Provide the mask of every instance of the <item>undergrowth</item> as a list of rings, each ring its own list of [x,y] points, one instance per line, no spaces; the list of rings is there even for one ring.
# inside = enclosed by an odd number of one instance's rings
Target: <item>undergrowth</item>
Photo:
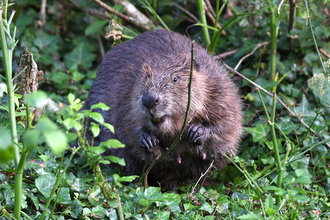
[[[137,8],[151,19],[155,26],[138,27],[118,15],[107,16],[95,1],[62,1],[48,2],[45,6],[46,24],[42,20],[42,6],[39,1],[16,1],[13,6],[1,1],[2,27],[0,59],[5,64],[1,67],[0,88],[0,194],[1,219],[21,218],[26,219],[153,219],[330,219],[330,155],[329,151],[330,99],[330,29],[330,9],[328,0],[298,1],[233,1],[223,1],[223,7],[217,0],[212,7],[221,27],[199,16],[198,11],[203,15],[202,1],[131,1]],[[149,187],[144,191],[141,178],[127,177],[118,169],[110,169],[107,165],[111,163],[125,164],[123,159],[101,155],[107,148],[124,147],[119,141],[111,140],[95,147],[85,141],[83,127],[87,119],[96,121],[91,128],[94,136],[99,135],[99,124],[103,125],[112,131],[117,130],[105,122],[101,115],[87,110],[80,111],[102,58],[102,47],[105,51],[122,41],[135,37],[143,30],[166,24],[169,29],[191,35],[218,59],[224,59],[225,64],[236,68],[246,79],[234,73],[230,73],[240,88],[244,105],[244,130],[239,153],[225,169],[212,172],[208,177],[219,184],[195,189],[194,184],[181,187],[174,192],[162,192],[159,187]],[[16,60],[27,46],[44,77],[39,83],[39,92],[20,96],[12,79],[13,70],[17,69]],[[113,27],[122,32],[122,39],[103,39]],[[118,4],[111,7],[120,13],[124,13],[124,5]],[[110,107],[101,103],[92,107],[106,109]],[[297,10],[294,17],[289,8]],[[234,51],[230,56],[222,53]],[[212,14],[210,8],[203,9]],[[98,14],[89,9],[97,9]]]

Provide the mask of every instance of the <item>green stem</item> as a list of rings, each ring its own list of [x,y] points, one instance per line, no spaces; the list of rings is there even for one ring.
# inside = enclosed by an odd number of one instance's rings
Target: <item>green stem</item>
[[[281,188],[282,182],[283,172],[281,160],[278,147],[277,145],[275,129],[275,122],[276,104],[276,95],[277,94],[273,93],[273,106],[270,124],[271,130],[271,134],[273,142],[273,145],[275,153],[276,162],[278,167],[277,168],[278,170],[277,185],[280,189]],[[280,194],[279,196],[278,194],[276,197],[276,204],[279,205],[281,198]]]
[[[25,162],[28,154],[27,152],[24,152],[21,157],[19,163],[15,172],[15,195],[14,212],[14,216],[16,219],[20,219],[21,208],[21,204],[22,186],[23,174]]]
[[[204,1],[202,0],[197,0],[197,6],[199,14],[199,17],[202,24],[204,24],[205,25],[201,26],[202,30],[202,32],[204,40],[204,46],[207,48],[210,44],[210,39],[208,30],[204,7]]]
[[[4,11],[0,10],[0,34],[2,47],[3,55],[3,61],[5,70],[6,80],[8,95],[9,115],[11,134],[13,142],[17,143],[17,131],[16,126],[15,109],[14,96],[12,80],[12,63],[10,58],[12,53],[10,49],[8,49],[7,40],[5,33],[2,15],[3,12]],[[18,164],[20,159],[19,151],[17,147],[15,147],[15,156],[14,160],[15,166],[16,168]]]
[[[276,25],[276,5],[272,5],[274,6],[269,7],[270,17],[270,23],[271,41],[271,54],[270,67],[271,79],[276,82],[277,81],[276,70],[276,52],[277,42],[278,28]],[[274,92],[276,91],[276,87],[275,85],[272,89],[273,93]]]

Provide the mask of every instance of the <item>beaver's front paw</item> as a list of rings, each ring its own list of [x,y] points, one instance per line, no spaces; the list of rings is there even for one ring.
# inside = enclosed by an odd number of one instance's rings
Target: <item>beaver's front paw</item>
[[[192,124],[188,126],[187,134],[188,140],[192,143],[193,143],[197,145],[203,145],[204,142],[206,137],[206,128],[201,124]]]
[[[145,148],[146,152],[155,154],[157,150],[158,153],[159,150],[159,141],[157,137],[154,134],[146,132],[142,132],[139,134],[140,138],[140,146]],[[158,147],[156,147],[157,145]]]

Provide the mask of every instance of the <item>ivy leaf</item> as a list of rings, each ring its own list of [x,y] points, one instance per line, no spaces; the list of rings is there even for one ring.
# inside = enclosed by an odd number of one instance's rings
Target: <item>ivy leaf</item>
[[[79,205],[78,201],[76,199],[72,202],[71,207],[71,213],[70,213],[72,218],[76,218],[74,219],[78,218],[78,215],[82,212],[83,208]]]
[[[255,127],[245,127],[244,130],[252,134],[253,138],[253,142],[262,142],[266,140],[267,138],[267,134],[268,134],[270,130],[269,126],[265,124],[260,123]]]
[[[211,203],[206,202],[202,205],[201,210],[202,210],[207,212],[211,214],[212,213],[213,213],[215,207],[210,204]]]
[[[108,21],[104,20],[99,20],[90,25],[85,29],[85,35],[92,35],[99,31],[104,25],[108,23]]]
[[[89,52],[88,52],[86,44],[83,42],[82,42],[76,46],[71,53],[69,53],[65,55],[64,56],[66,66],[70,69],[74,69],[80,66],[83,68],[87,69],[91,67],[92,65],[93,60],[95,59],[96,55]]]
[[[35,184],[38,190],[48,199],[54,186],[56,181],[56,178],[54,174],[46,174],[41,176],[35,180]]]

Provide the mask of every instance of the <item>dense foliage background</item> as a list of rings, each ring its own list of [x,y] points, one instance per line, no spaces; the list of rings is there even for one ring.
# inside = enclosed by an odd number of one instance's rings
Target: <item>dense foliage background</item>
[[[130,39],[149,29],[164,28],[163,22],[173,31],[188,34],[199,43],[207,47],[206,39],[202,30],[203,24],[199,23],[198,1],[174,0],[128,1],[151,20],[147,26],[130,22],[120,15],[127,14],[123,3],[103,2],[121,14],[114,15],[95,1],[89,0],[26,1],[16,0],[8,10],[8,20],[12,10],[16,11],[10,26],[11,33],[17,27],[15,39],[19,39],[13,54],[14,60],[18,60],[24,48],[28,47],[44,77],[39,83],[39,92],[26,98],[26,102],[32,107],[40,107],[37,112],[28,112],[28,116],[36,115],[31,125],[27,124],[26,105],[17,103],[16,116],[18,143],[11,144],[8,96],[4,84],[5,80],[4,67],[1,67],[0,90],[0,159],[0,195],[1,219],[9,218],[14,211],[15,185],[14,181],[15,167],[12,148],[16,144],[26,159],[23,175],[21,215],[23,219],[49,218],[54,219],[118,219],[117,213],[120,207],[126,219],[330,219],[330,161],[329,144],[330,107],[330,78],[329,74],[330,60],[330,2],[326,0],[284,1],[223,1],[219,6],[226,5],[218,21],[224,29],[213,50],[216,58],[233,68],[242,61],[237,70],[246,77],[266,90],[277,94],[287,108],[278,102],[274,105],[272,97],[262,91],[260,100],[256,86],[236,74],[231,73],[241,91],[245,114],[244,121],[245,131],[240,148],[241,152],[225,170],[217,170],[210,175],[211,179],[220,183],[216,186],[208,186],[192,193],[192,186],[181,187],[175,192],[161,192],[160,188],[150,187],[144,191],[141,182],[127,183],[134,178],[125,178],[123,173],[101,166],[101,175],[96,164],[112,161],[124,162],[117,158],[101,158],[97,150],[88,150],[94,154],[87,159],[82,151],[73,156],[67,145],[82,137],[80,132],[74,133],[70,128],[81,129],[80,118],[88,116],[103,125],[103,120],[87,111],[80,115],[78,111],[87,96],[104,52],[120,42]],[[272,129],[262,104],[262,100],[275,123],[276,133],[271,133]],[[121,39],[105,38],[114,29],[123,33]],[[290,21],[290,5],[294,1],[297,15]],[[206,14],[208,25],[213,27],[212,15]],[[276,63],[275,74],[272,73],[272,54]],[[217,1],[210,1],[212,8],[216,11]],[[122,147],[120,143],[112,142],[110,147]],[[210,37],[215,36],[216,30],[209,29]],[[273,54],[271,46],[274,42],[277,53]],[[111,185],[105,189],[102,180]],[[18,64],[13,61],[13,71]],[[3,64],[4,57],[1,52],[0,57]],[[212,14],[212,10],[207,7],[207,12]],[[108,108],[101,105],[94,108]],[[253,51],[247,58],[241,59]],[[321,140],[328,140],[319,145]],[[112,194],[107,195],[107,188]],[[312,128],[307,128],[303,122]]]

